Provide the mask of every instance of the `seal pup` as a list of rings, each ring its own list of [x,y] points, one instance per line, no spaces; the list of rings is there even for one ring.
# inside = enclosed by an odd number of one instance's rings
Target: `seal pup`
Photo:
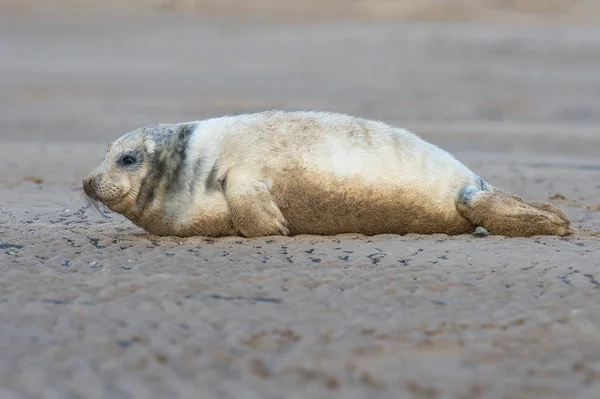
[[[267,111],[184,123],[151,125],[126,133],[110,145],[103,161],[83,182],[84,193],[92,201],[98,201],[152,234],[182,236],[214,236],[237,235],[252,237],[275,235],[361,233],[367,235],[383,234],[434,233],[458,234],[471,233],[480,225],[493,234],[509,236],[564,235],[572,233],[569,220],[561,211],[549,204],[536,201],[526,201],[489,184],[448,153],[407,131],[384,123],[336,113]]]

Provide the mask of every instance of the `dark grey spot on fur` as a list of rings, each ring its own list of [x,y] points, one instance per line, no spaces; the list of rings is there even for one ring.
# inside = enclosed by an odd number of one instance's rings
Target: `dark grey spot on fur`
[[[482,178],[478,177],[477,176],[476,181],[477,187],[482,191],[489,191],[489,186]]]
[[[160,153],[155,152],[148,161],[148,172],[142,181],[136,202],[139,207],[143,209],[153,202],[155,197],[156,192],[155,191],[166,170],[166,165],[164,159],[160,159]]]
[[[190,189],[190,182],[194,180],[193,176],[185,175],[187,154],[190,139],[197,126],[198,125],[194,123],[182,125],[178,130],[171,161],[174,166],[173,174],[168,182],[166,191],[177,192]]]
[[[205,186],[206,190],[210,190],[217,189],[218,187],[217,177],[219,165],[218,162],[215,162],[212,167],[207,177],[205,182]]]
[[[148,138],[152,140],[158,150],[159,149],[164,148],[167,144],[167,142],[171,139],[177,125],[161,124],[152,124],[154,125],[147,126],[141,129],[144,135]]]
[[[164,148],[170,136],[171,133],[172,135],[172,130],[168,130],[166,131],[149,135],[149,137],[151,137],[155,144],[157,148]]]
[[[204,164],[205,160],[203,157],[198,157],[194,163],[191,177],[192,177],[189,181],[189,190],[192,195],[194,194],[196,185],[196,182],[200,175],[202,171],[202,168]]]
[[[184,172],[185,168],[186,158],[189,141],[197,125],[195,123],[182,125],[175,129],[170,127],[158,126],[161,128],[147,128],[146,132],[155,145],[155,151],[148,161],[149,171],[143,180],[141,186],[136,202],[141,211],[147,207],[155,200],[158,189],[164,188],[163,197],[169,191],[174,192],[190,188]]]
[[[185,168],[185,164],[187,156],[185,149],[188,143],[178,143],[175,148],[175,150],[171,157],[169,161],[169,174],[168,179],[166,185],[166,191],[179,191],[183,188],[181,187],[186,185],[184,173],[183,172]]]
[[[466,185],[460,190],[459,195],[457,200],[460,205],[466,206],[470,205],[475,195],[482,191],[476,186],[472,185],[468,184],[470,185]]]
[[[185,154],[190,138],[193,133],[197,127],[197,124],[193,123],[185,124],[180,127],[178,131],[177,144],[175,150],[180,153]]]

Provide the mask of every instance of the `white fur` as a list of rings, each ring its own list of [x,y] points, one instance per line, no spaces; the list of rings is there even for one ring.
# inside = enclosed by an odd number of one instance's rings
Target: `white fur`
[[[454,202],[460,188],[466,184],[474,183],[477,176],[447,152],[423,140],[411,132],[382,123],[334,113],[302,111],[282,114],[270,112],[223,117],[193,122],[198,124],[189,148],[188,157],[192,160],[203,157],[209,166],[219,158],[223,164],[219,175],[224,176],[234,167],[245,169],[258,180],[270,177],[261,175],[264,167],[281,170],[299,163],[309,171],[317,174],[343,178],[359,176],[371,184],[385,184],[412,190],[423,195],[437,208],[446,208],[448,213],[456,212]],[[349,136],[348,131],[358,123],[364,123],[369,130],[370,139]],[[196,205],[205,207],[222,198],[206,195],[203,191],[198,191],[196,195]],[[314,129],[303,130],[294,120],[313,120],[318,126]],[[204,182],[209,172],[207,168],[197,179]],[[198,190],[204,190],[203,186],[199,183]],[[287,142],[287,146],[282,146],[282,140]],[[181,215],[182,222],[187,215]]]
[[[294,143],[283,152],[268,132],[258,130],[257,127],[265,127],[271,113],[245,114],[233,117],[222,117],[189,123],[198,123],[188,155],[193,159],[202,156],[210,163],[214,162],[222,151],[223,144],[237,147],[227,153],[239,152],[237,162],[243,159],[247,166],[253,165],[275,163],[280,166],[285,164],[286,155],[288,160],[297,159],[300,154],[297,150],[304,150],[301,154],[304,166],[317,172],[331,173],[340,177],[359,175],[375,182],[388,182],[403,185],[408,182],[434,182],[438,184],[443,181],[455,186],[452,182],[460,177],[470,179],[475,176],[471,171],[447,152],[423,140],[407,130],[391,127],[383,123],[368,121],[373,127],[371,145],[367,146],[364,140],[348,138],[347,127],[360,119],[348,115],[306,111],[288,113],[288,115],[300,118],[313,118],[322,123],[326,130],[290,136]],[[279,157],[273,162],[262,157],[266,151],[273,151],[285,156]],[[285,130],[285,126],[277,126],[273,128]]]

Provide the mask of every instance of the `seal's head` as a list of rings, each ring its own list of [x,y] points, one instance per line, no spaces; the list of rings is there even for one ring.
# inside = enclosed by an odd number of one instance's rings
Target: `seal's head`
[[[110,145],[102,162],[83,182],[83,189],[85,194],[92,203],[99,202],[105,205],[110,209],[118,211],[128,208],[134,202],[148,168],[147,161],[152,155],[155,146],[153,141],[142,129],[125,134]]]
[[[112,143],[109,147],[103,161],[83,182],[83,190],[90,203],[94,205],[100,202],[110,209],[123,215],[134,221],[147,209],[160,200],[160,182],[174,177],[172,172],[178,169],[185,155],[185,147],[193,128],[188,124],[157,124],[138,129],[125,134]]]

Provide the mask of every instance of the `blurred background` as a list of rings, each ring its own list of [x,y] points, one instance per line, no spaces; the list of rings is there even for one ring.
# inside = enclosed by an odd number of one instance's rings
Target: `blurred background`
[[[537,135],[546,135],[553,148],[590,155],[598,154],[597,144],[590,147],[568,137],[569,130],[595,136],[600,116],[598,101],[600,94],[600,1],[590,0],[141,0],[0,0],[0,140],[89,141],[110,141],[129,129],[157,122],[173,122],[270,109],[315,109],[351,113],[404,126],[453,150],[475,147],[511,150],[524,137],[531,137],[531,151],[545,147]],[[514,140],[492,139],[493,131],[514,136]],[[462,133],[459,143],[449,135],[452,131]]]
[[[15,398],[8,389],[35,397],[215,397],[440,398],[445,397],[600,398],[599,294],[600,274],[600,0],[0,0],[0,399]],[[565,211],[578,231],[575,237],[521,239],[425,236],[357,238],[224,241],[146,237],[115,212],[107,219],[85,206],[80,183],[102,160],[106,144],[132,129],[158,122],[178,122],[271,109],[329,110],[378,119],[409,129],[449,151],[488,182],[529,199],[548,201]]]

